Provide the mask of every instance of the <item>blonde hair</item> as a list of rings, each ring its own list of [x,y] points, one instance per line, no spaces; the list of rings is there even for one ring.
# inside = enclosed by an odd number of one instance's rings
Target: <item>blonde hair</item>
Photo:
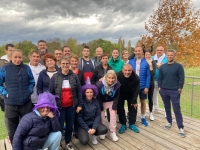
[[[115,80],[116,83],[117,79],[117,76],[114,70],[108,70],[106,74],[105,75],[105,79],[107,82],[107,76],[110,74],[114,76]]]
[[[20,49],[16,49],[11,52],[11,57],[15,52],[19,52],[23,55],[22,51]]]

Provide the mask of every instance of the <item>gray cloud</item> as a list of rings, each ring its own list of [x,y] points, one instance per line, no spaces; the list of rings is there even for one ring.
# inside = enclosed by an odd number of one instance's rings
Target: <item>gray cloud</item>
[[[54,0],[15,0],[17,1],[0,0],[1,5],[0,6],[0,45],[6,43],[14,41],[18,42],[25,39],[33,41],[35,43],[40,39],[50,39],[57,37],[61,39],[66,39],[70,37],[74,37],[81,43],[90,41],[94,39],[101,38],[111,40],[112,42],[116,42],[122,36],[126,41],[131,40],[134,45],[139,38],[139,34],[145,34],[144,23],[152,12],[152,8],[153,9],[157,8],[158,0],[128,0],[124,1],[114,0]]]

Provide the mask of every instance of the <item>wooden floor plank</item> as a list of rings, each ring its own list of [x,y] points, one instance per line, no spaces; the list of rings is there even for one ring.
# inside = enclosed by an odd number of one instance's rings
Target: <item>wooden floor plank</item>
[[[83,145],[78,141],[80,140],[78,140],[73,137],[72,140],[73,145],[75,145],[76,146],[78,150],[94,150],[88,145]]]
[[[5,150],[5,145],[4,140],[0,140],[0,150]]]

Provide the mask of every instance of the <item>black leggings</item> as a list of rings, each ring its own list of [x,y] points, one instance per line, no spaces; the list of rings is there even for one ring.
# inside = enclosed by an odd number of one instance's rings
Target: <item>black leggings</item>
[[[80,127],[78,129],[78,136],[80,143],[84,145],[88,144],[89,140],[89,136],[88,132],[84,129]],[[108,132],[108,128],[104,125],[100,123],[99,124],[96,130],[95,135],[103,135],[107,133]]]
[[[150,85],[148,95],[149,107],[149,111],[152,112],[153,108],[153,95],[154,89],[154,85],[153,81]]]

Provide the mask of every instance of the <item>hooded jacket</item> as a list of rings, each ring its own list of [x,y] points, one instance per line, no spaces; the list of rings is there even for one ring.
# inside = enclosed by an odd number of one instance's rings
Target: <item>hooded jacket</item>
[[[110,58],[108,62],[109,66],[117,73],[117,72],[121,71],[124,65],[124,61],[120,59],[119,55],[118,57],[114,62],[113,57]]]

